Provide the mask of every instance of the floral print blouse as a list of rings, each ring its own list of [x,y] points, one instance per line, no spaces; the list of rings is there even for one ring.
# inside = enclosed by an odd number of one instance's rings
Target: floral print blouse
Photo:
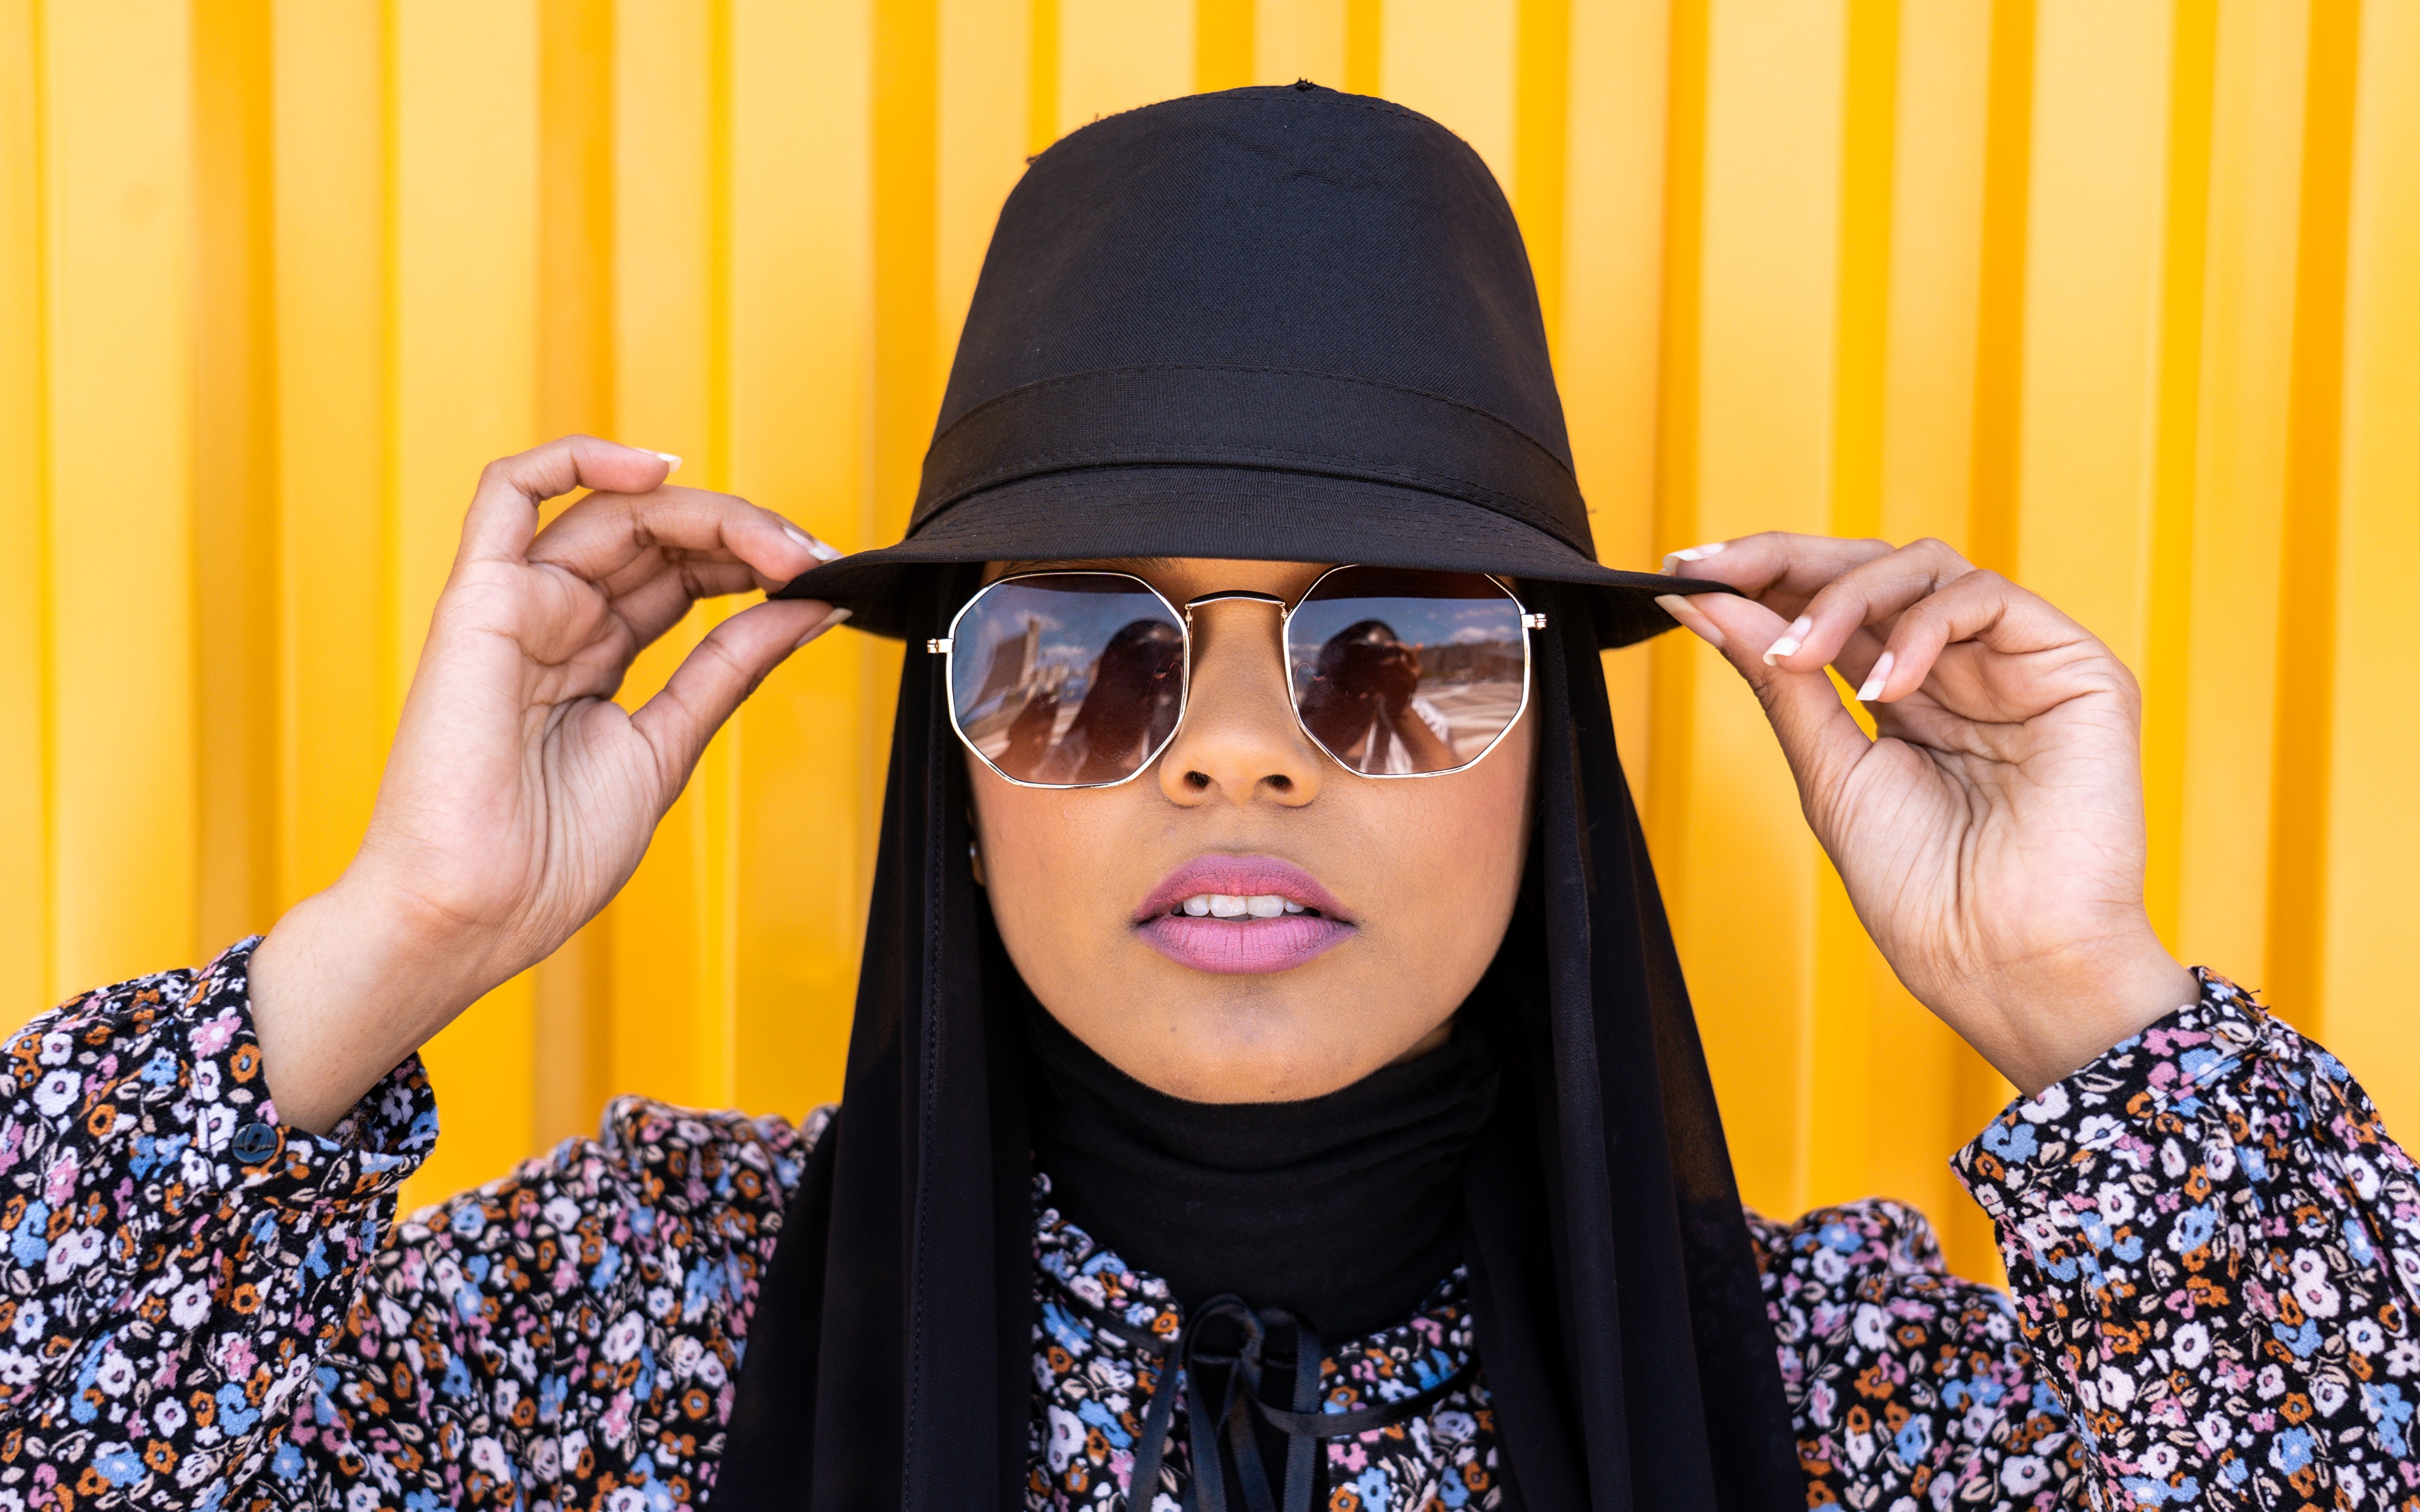
[[[1160,1351],[1153,1343],[1175,1338],[1183,1319],[1162,1279],[1135,1272],[1048,1206],[1048,1179],[1037,1174],[1035,1380],[1027,1506],[1036,1512],[1109,1511],[1127,1506],[1137,1432],[1160,1377]],[[1452,1386],[1415,1415],[1385,1428],[1327,1443],[1328,1512],[1425,1508],[1482,1508],[1493,1504],[1499,1463],[1485,1391],[1475,1380]],[[1322,1362],[1323,1411],[1339,1412],[1379,1406],[1449,1385],[1469,1362],[1473,1345],[1464,1273],[1458,1267],[1404,1322],[1336,1349]],[[1180,1420],[1175,1451],[1164,1461],[1153,1512],[1181,1512],[1187,1469]]]
[[[0,1512],[136,1506],[172,1512],[300,1507],[386,1512],[509,1506],[545,1512],[663,1512],[708,1504],[754,1296],[804,1156],[825,1125],[617,1100],[596,1140],[571,1140],[488,1185],[399,1219],[394,1194],[436,1139],[436,1106],[417,1057],[398,1067],[326,1137],[282,1126],[267,1097],[245,991],[249,941],[199,970],[161,973],[83,995],[38,1018],[6,1046],[0,1147]],[[2345,1068],[2222,980],[2205,973],[2201,997],[1993,1122],[1953,1164],[1997,1226],[2016,1297],[1946,1275],[1923,1219],[1888,1201],[1822,1210],[1788,1225],[1750,1216],[1810,1501],[1880,1509],[2228,1506],[2420,1509],[2412,1416],[2420,1393],[2420,1180]],[[1031,1508],[1119,1507],[1161,1340],[1180,1323],[1162,1282],[1132,1271],[1057,1213],[1038,1177]],[[1331,1510],[1494,1507],[1502,1474],[1483,1377],[1471,1375],[1406,1421],[1327,1448]],[[1333,1349],[1322,1370],[1327,1404],[1344,1409],[1418,1394],[1463,1370],[1473,1343],[1458,1274],[1401,1325]],[[1171,1450],[1154,1512],[1177,1506],[1187,1463],[1181,1441]]]

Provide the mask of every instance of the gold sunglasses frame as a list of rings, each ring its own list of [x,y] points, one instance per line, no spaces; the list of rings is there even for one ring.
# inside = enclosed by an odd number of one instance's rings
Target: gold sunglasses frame
[[[1294,686],[1291,631],[1295,613],[1329,577],[1368,563],[1339,563],[1322,572],[1291,605],[1276,595],[1247,590],[1227,590],[1198,595],[1178,606],[1149,581],[1132,574],[1101,567],[1017,573],[984,585],[954,615],[945,636],[926,639],[925,651],[943,657],[942,683],[952,729],[967,749],[1003,780],[1021,788],[1047,791],[1097,790],[1124,786],[1151,769],[1183,731],[1190,707],[1190,673],[1193,652],[1192,611],[1202,605],[1240,600],[1277,606],[1280,613],[1280,657],[1290,709],[1302,734],[1323,756],[1355,777],[1385,780],[1449,776],[1470,770],[1496,748],[1525,714],[1531,696],[1535,658],[1528,632],[1545,628],[1547,616],[1528,610],[1515,593],[1494,574],[1479,573],[1514,605],[1523,631],[1522,697],[1514,714],[1478,754],[1456,766],[1427,772],[1369,773],[1346,764],[1307,726]],[[1167,734],[1128,775],[1109,782],[1033,782],[1013,778],[984,753],[960,724],[953,683],[959,625],[985,596],[1003,585],[1032,579],[1078,576],[1119,579],[1137,585],[1167,609],[1183,637],[1183,661],[1177,720]]]

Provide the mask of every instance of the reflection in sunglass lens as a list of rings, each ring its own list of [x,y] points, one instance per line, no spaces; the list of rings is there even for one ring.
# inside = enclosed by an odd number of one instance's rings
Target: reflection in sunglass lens
[[[950,689],[957,725],[967,740],[1002,773],[1020,782],[1070,786],[1113,783],[1132,776],[1152,762],[1176,729],[1186,676],[1183,626],[1166,604],[1136,579],[1110,573],[1056,573],[1004,579],[973,599],[955,625]]]
[[[1306,729],[1339,762],[1355,771],[1389,776],[1450,771],[1478,760],[1520,714],[1526,687],[1526,641],[1519,603],[1484,575],[1352,566],[1329,573],[1317,583],[1288,622],[1287,641],[1294,697]]]

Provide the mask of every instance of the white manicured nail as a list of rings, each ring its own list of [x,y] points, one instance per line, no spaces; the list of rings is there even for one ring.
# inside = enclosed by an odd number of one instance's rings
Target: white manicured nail
[[[1679,573],[1680,564],[1685,562],[1694,563],[1724,550],[1727,543],[1715,542],[1673,551],[1665,556],[1661,571],[1668,576]]]
[[[796,642],[794,649],[801,648],[826,632],[852,618],[852,611],[845,608],[834,609]]]
[[[1779,659],[1794,654],[1798,651],[1806,635],[1811,631],[1811,619],[1802,616],[1792,622],[1782,637],[1776,640],[1762,655],[1762,661],[1768,666],[1776,665]]]
[[[1859,702],[1873,702],[1880,698],[1894,663],[1894,654],[1886,650],[1876,661],[1870,671],[1869,675],[1856,695]]]
[[[785,534],[800,547],[808,551],[821,562],[828,563],[838,559],[843,553],[837,549],[820,541],[795,526],[784,522],[782,527]]]
[[[1717,649],[1725,646],[1726,639],[1718,627],[1683,595],[1675,594],[1656,595],[1654,602],[1682,625]]]
[[[651,453],[668,464],[668,473],[677,471],[683,464],[683,458],[677,455],[660,451]]]

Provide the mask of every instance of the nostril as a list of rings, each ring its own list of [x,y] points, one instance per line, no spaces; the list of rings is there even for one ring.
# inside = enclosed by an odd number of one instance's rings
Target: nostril
[[[1211,779],[1207,774],[1198,771],[1187,771],[1184,779],[1187,786],[1197,791],[1206,790],[1211,784]]]
[[[1281,774],[1272,774],[1264,779],[1274,791],[1283,793],[1291,790],[1293,783],[1290,778]]]

